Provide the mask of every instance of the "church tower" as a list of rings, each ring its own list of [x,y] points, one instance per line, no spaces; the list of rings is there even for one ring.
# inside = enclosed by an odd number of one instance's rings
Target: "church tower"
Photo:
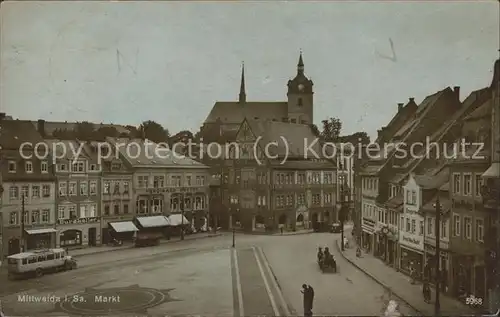
[[[300,52],[297,68],[297,74],[294,79],[288,81],[288,91],[287,95],[288,99],[288,117],[291,123],[309,124],[313,124],[313,82],[304,75],[304,66],[302,52]]]

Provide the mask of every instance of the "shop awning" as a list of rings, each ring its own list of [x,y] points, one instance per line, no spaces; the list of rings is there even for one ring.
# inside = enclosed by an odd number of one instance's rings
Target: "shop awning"
[[[169,219],[166,218],[168,217],[162,216],[151,216],[149,217],[138,217],[136,218],[140,225],[144,228],[149,228],[158,227],[169,226],[170,224]]]
[[[500,176],[500,163],[495,162],[489,167],[487,171],[485,171],[482,175],[483,178],[499,178]]]
[[[168,216],[168,220],[170,221],[170,225],[173,226],[178,226],[183,224],[186,225],[190,224],[186,217],[185,217],[181,214],[172,214]]]
[[[57,231],[56,229],[52,228],[43,228],[41,229],[24,230],[30,235],[41,234],[49,233],[53,233]]]
[[[134,224],[133,222],[129,221],[125,221],[123,222],[119,222],[109,223],[109,224],[113,229],[115,231],[118,233],[125,232],[133,232],[138,231],[138,229]]]

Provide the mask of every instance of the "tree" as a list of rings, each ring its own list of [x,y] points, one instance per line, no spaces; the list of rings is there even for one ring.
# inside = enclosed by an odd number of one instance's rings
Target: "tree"
[[[105,137],[110,137],[114,138],[119,136],[119,134],[115,127],[111,126],[101,126],[100,128],[95,131],[95,138],[99,139],[100,140],[107,138]]]
[[[328,118],[330,119],[322,120],[323,128],[322,132],[320,134],[323,140],[323,141],[330,142],[338,142],[342,126],[340,119],[332,117]]]
[[[154,121],[150,120],[143,122],[138,129],[141,134],[144,134],[144,137],[156,143],[163,142],[168,142],[169,140],[169,134],[168,130],[163,128],[160,124]]]
[[[355,133],[350,135],[344,136],[339,137],[339,142],[344,143],[350,143],[354,145],[356,145],[359,143],[365,145],[370,143],[370,139],[367,133],[365,132],[357,132]]]
[[[74,127],[74,131],[73,131],[77,139],[84,140],[89,140],[93,139],[95,127],[94,129],[94,124],[86,121],[81,122],[75,124],[77,125]]]
[[[318,125],[312,124],[310,124],[310,126],[314,135],[317,137],[320,137],[321,135],[321,134],[317,126]]]

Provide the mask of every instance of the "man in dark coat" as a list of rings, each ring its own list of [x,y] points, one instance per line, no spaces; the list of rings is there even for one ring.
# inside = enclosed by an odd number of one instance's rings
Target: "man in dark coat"
[[[309,285],[304,284],[303,283],[301,292],[303,293],[304,316],[308,317],[312,316],[312,312],[314,297],[314,289]]]

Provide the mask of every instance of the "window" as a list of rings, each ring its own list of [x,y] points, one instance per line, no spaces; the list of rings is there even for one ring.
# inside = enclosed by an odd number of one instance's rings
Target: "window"
[[[80,184],[80,195],[83,196],[87,196],[88,194],[88,189],[87,185],[88,185],[86,181],[81,181]]]
[[[95,196],[97,192],[97,181],[90,181],[89,191],[91,196]]]
[[[46,161],[42,161],[41,164],[41,173],[48,173],[48,163]]]
[[[109,181],[105,181],[104,184],[103,189],[103,193],[106,194],[110,194],[110,189],[111,185]]]
[[[40,211],[38,210],[33,210],[31,213],[31,223],[36,224],[40,223]]]
[[[417,202],[417,194],[415,190],[412,190],[411,195],[412,193],[412,203],[414,206]]]
[[[97,215],[97,206],[95,205],[89,205],[89,212],[88,216],[91,217],[96,217]]]
[[[297,100],[297,104],[299,107],[303,106],[303,99],[302,98],[298,98]]]
[[[45,197],[50,197],[50,185],[43,185],[42,188],[42,196]]]
[[[16,186],[11,186],[9,189],[9,198],[10,200],[14,200],[19,198],[19,188]]]
[[[476,174],[475,177],[475,196],[481,196],[481,188],[483,184],[482,174]]]
[[[69,206],[69,217],[70,219],[74,219],[78,218],[76,207],[75,205],[71,205],[73,206]]]
[[[117,162],[111,164],[111,170],[120,170],[121,168],[121,163],[115,163]]]
[[[460,193],[461,181],[460,174],[456,173],[454,173],[453,176],[453,191],[455,194],[459,194]]]
[[[179,175],[172,175],[170,178],[170,185],[176,187],[180,187],[181,185],[181,176]]]
[[[84,172],[84,167],[85,163],[81,161],[76,161],[78,162],[73,162],[71,166],[71,171],[75,173],[80,173]]]
[[[447,238],[448,235],[447,230],[447,221],[443,220],[441,222],[441,227],[440,234],[441,238]]]
[[[464,182],[463,195],[469,196],[470,194],[471,196],[471,175],[469,174],[464,174]]]
[[[455,215],[457,214],[453,215],[453,235],[456,236],[460,236],[460,230],[461,226],[460,219],[460,215]]]
[[[114,214],[117,215],[119,214],[120,208],[120,207],[118,203],[115,203],[113,207],[114,207]]]
[[[433,224],[433,218],[429,218],[431,217],[427,218],[427,235],[432,236],[434,235]]]
[[[35,198],[40,198],[40,186],[34,185],[36,186],[32,186],[32,197]]]
[[[153,187],[156,188],[163,188],[164,186],[164,176],[154,176],[153,183]]]
[[[87,210],[88,206],[84,205],[83,205],[81,206],[80,207],[80,218],[86,218]]]
[[[148,176],[138,176],[137,178],[138,184],[138,188],[147,188],[148,186],[149,180]]]
[[[464,234],[465,238],[470,240],[472,236],[472,231],[471,233],[472,227],[472,221],[470,217],[464,217]]]
[[[107,216],[111,215],[110,214],[110,207],[109,205],[105,205],[104,208],[104,214]]]
[[[404,231],[404,218],[402,215],[400,218],[400,229]]]
[[[71,196],[76,196],[77,194],[77,183],[75,182],[70,182],[69,184],[68,191],[68,195]]]
[[[118,181],[117,181],[115,182],[114,183],[114,187],[113,194],[115,195],[119,195],[120,193],[120,185]]]
[[[67,171],[67,165],[65,164],[58,164],[57,169],[59,171],[63,172]]]
[[[42,209],[41,219],[42,223],[46,223],[50,222],[50,210],[48,209],[44,209],[43,211]]]
[[[95,164],[90,164],[90,171],[97,171],[97,165]]]
[[[67,194],[67,183],[65,182],[61,182],[63,183],[59,183],[59,196],[66,196]]]
[[[419,224],[419,235],[423,235],[424,233],[424,221],[420,221]]]
[[[129,183],[128,181],[124,181],[123,184],[123,192],[124,194],[128,194],[129,192]]]
[[[29,224],[30,222],[30,215],[29,211],[25,211],[24,216],[24,222],[25,224]]]
[[[15,173],[16,171],[16,165],[17,167],[16,161],[9,161],[8,164],[8,172],[11,173]]]
[[[478,242],[484,242],[484,223],[483,219],[476,219],[475,228],[475,240]]]
[[[66,211],[64,206],[59,206],[58,209],[58,219],[65,219],[67,218],[66,213]]]
[[[123,207],[123,212],[124,214],[128,214],[129,212],[129,206],[128,204],[124,204]]]
[[[192,176],[190,175],[186,175],[185,178],[185,186],[190,187],[188,186],[192,186]]]
[[[21,196],[26,197],[24,198],[29,197],[29,186],[25,185],[21,187]]]
[[[411,233],[413,233],[413,235],[416,231],[416,221],[417,220],[413,219],[411,221]]]
[[[412,196],[411,197],[411,192],[410,190],[406,190],[406,200],[407,204],[412,204],[411,200]]]
[[[25,169],[26,173],[33,173],[33,165],[31,161],[26,161],[25,164]]]
[[[16,225],[18,222],[18,212],[10,212],[9,217],[9,224],[12,225]]]
[[[406,220],[406,232],[411,232],[410,221],[407,217]]]

